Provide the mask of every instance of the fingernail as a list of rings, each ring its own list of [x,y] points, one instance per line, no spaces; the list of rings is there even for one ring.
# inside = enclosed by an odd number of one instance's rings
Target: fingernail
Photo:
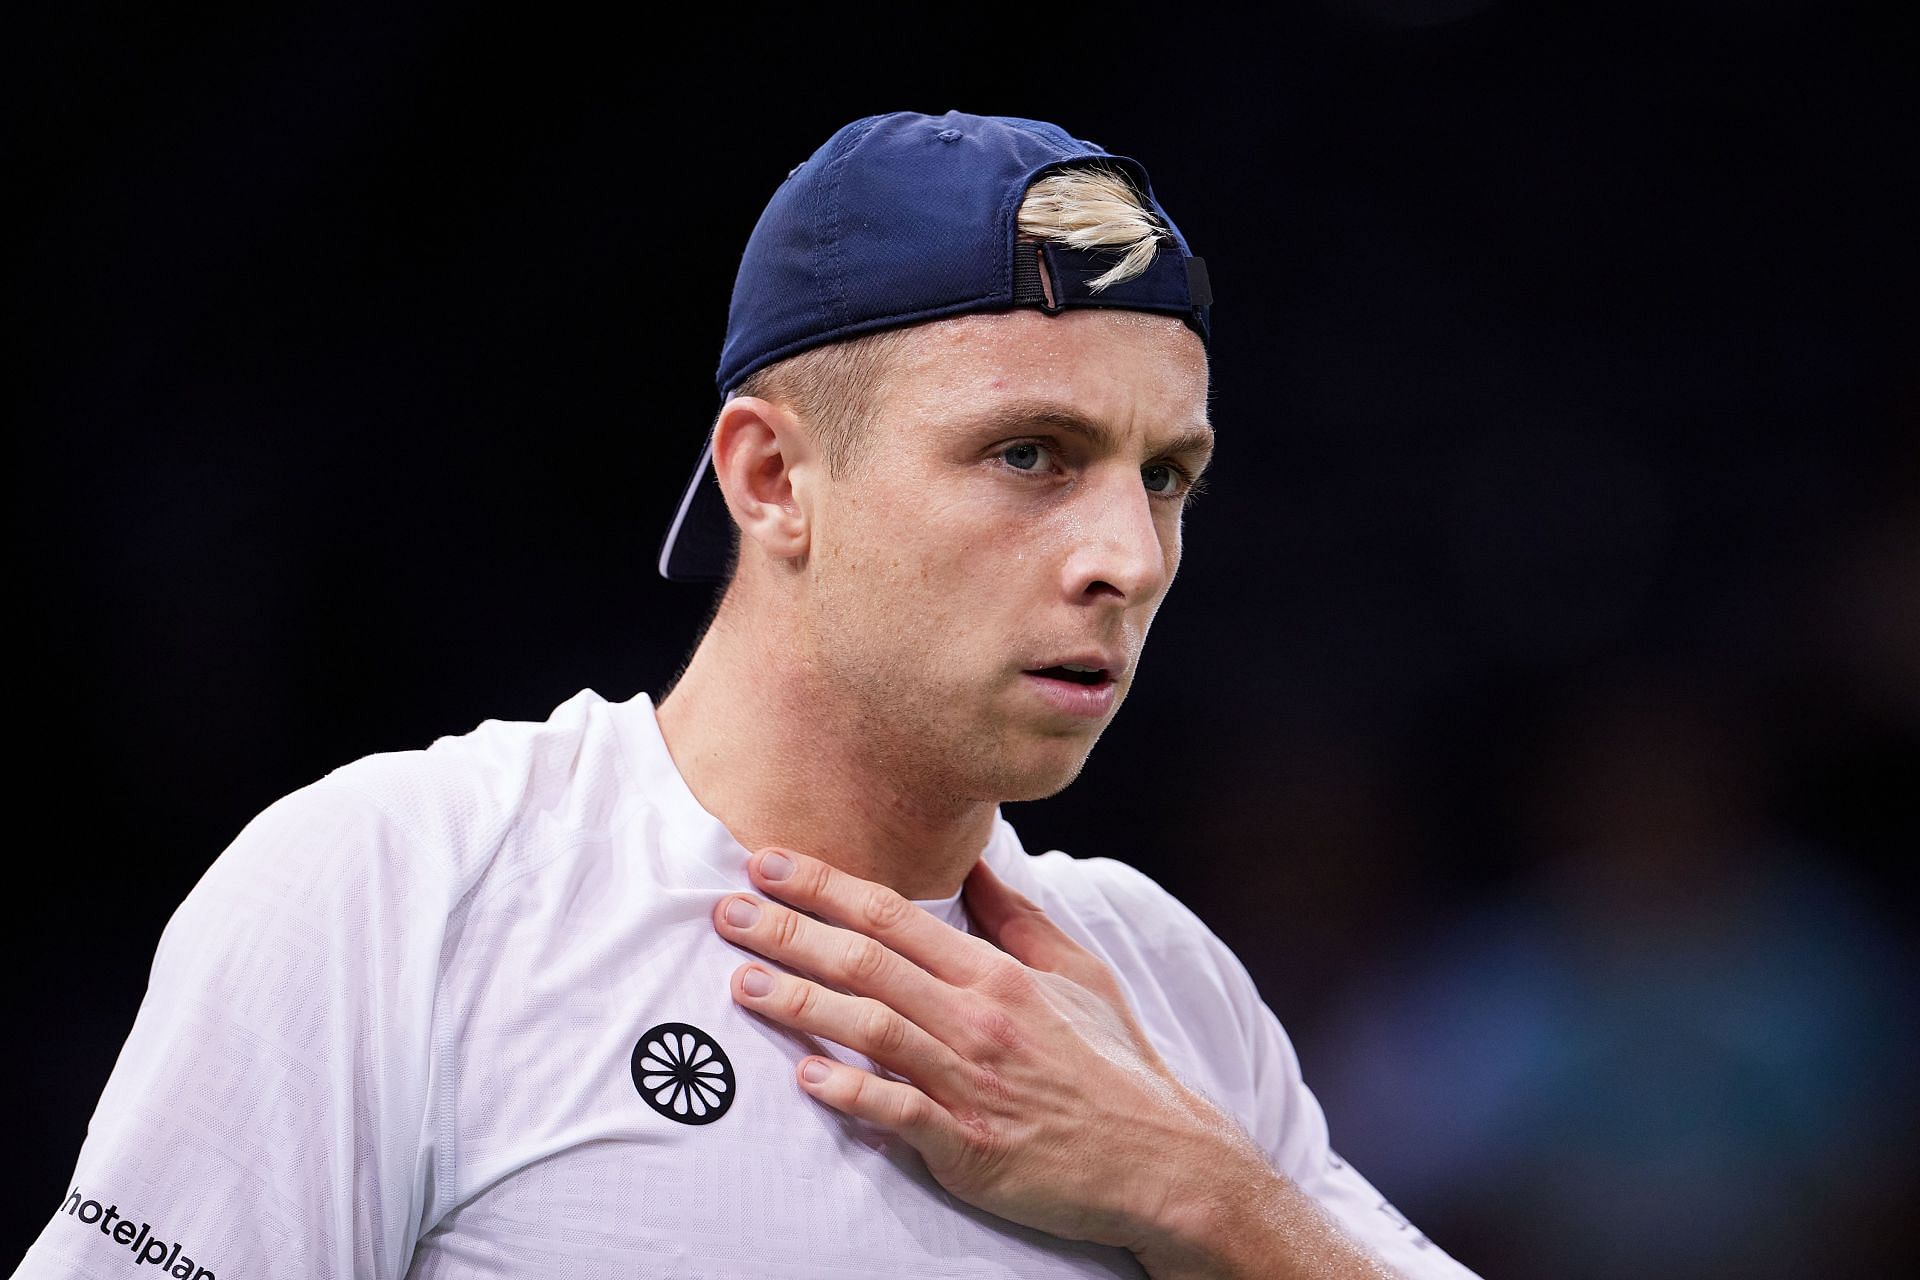
[[[746,899],[734,898],[725,907],[725,918],[730,925],[742,928],[750,926],[757,921],[761,910],[756,904]]]
[[[776,851],[764,854],[761,863],[761,874],[765,879],[777,881],[786,879],[792,874],[794,867],[792,860]]]
[[[742,989],[750,996],[763,997],[771,993],[774,985],[773,977],[764,970],[754,967],[749,967],[742,977]]]
[[[828,1078],[830,1071],[826,1064],[816,1059],[808,1061],[802,1068],[802,1076],[807,1082],[815,1084],[824,1083]]]

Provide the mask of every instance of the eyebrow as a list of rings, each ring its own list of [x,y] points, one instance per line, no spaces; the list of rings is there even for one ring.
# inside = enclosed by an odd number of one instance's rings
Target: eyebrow
[[[1082,437],[1100,449],[1113,449],[1115,441],[1114,433],[1104,424],[1056,401],[1015,401],[999,405],[964,422],[966,432],[1015,431],[1037,427],[1049,428]],[[1209,427],[1183,427],[1168,437],[1155,456],[1178,458],[1189,463],[1196,475],[1209,465],[1214,446],[1215,432]]]

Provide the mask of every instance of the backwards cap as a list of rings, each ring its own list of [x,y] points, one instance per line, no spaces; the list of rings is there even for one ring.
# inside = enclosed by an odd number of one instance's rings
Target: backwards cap
[[[736,278],[716,382],[723,404],[746,378],[765,366],[808,349],[857,335],[960,314],[1031,306],[1053,315],[1069,307],[1110,307],[1176,314],[1210,344],[1211,291],[1205,268],[1154,196],[1145,167],[1039,120],[948,112],[940,117],[905,111],[867,117],[844,126],[787,176],[763,212],[746,246]],[[1017,212],[1031,184],[1051,171],[1096,161],[1123,174],[1169,236],[1143,274],[1093,293],[1087,284],[1113,266],[1113,250],[1078,250],[1056,242],[1018,243]],[[732,538],[729,516],[712,465],[712,428],[661,549],[658,570],[671,581],[716,580],[724,576]]]

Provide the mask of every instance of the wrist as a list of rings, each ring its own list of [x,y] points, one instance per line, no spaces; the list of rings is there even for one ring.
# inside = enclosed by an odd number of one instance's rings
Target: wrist
[[[1171,1173],[1164,1202],[1150,1235],[1133,1253],[1153,1280],[1389,1280],[1397,1273],[1344,1232],[1329,1213],[1294,1181],[1274,1171],[1256,1144],[1231,1123],[1231,1137],[1204,1159],[1183,1163]]]
[[[1206,1133],[1164,1168],[1156,1206],[1146,1217],[1146,1226],[1133,1252],[1154,1280],[1194,1280],[1270,1273],[1258,1270],[1266,1251],[1261,1247],[1299,1191],[1273,1170],[1262,1152],[1237,1126],[1199,1095],[1189,1094],[1189,1106]]]

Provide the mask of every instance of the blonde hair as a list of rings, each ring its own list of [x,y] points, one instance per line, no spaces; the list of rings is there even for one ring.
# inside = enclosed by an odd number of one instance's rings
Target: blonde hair
[[[806,350],[757,370],[736,387],[732,394],[782,402],[806,423],[831,478],[843,478],[857,466],[866,425],[896,354],[915,337],[915,325],[870,332]],[[1024,241],[1053,241],[1077,249],[1120,250],[1120,261],[1086,286],[1095,293],[1145,272],[1162,241],[1172,238],[1124,173],[1096,162],[1056,170],[1035,181],[1028,189],[1016,214],[1017,237]],[[739,531],[735,525],[727,578],[731,578],[738,551]]]
[[[1143,273],[1153,260],[1160,240],[1171,238],[1123,173],[1105,166],[1094,164],[1056,171],[1031,185],[1016,216],[1019,233],[1023,239],[1056,241],[1075,249],[1124,249],[1119,262],[1087,284],[1094,293]]]

